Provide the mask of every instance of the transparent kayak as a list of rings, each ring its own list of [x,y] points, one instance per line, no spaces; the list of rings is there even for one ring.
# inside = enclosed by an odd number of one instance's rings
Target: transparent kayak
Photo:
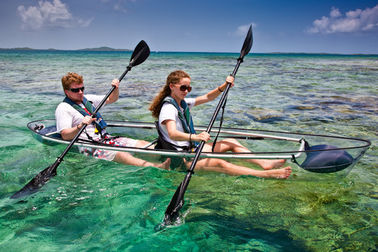
[[[213,127],[211,132],[212,140],[219,131],[218,139],[232,138],[236,139],[252,152],[235,153],[229,152],[224,153],[206,152],[201,152],[201,158],[218,158],[230,160],[243,159],[284,159],[289,160],[307,171],[321,173],[330,173],[343,171],[344,173],[348,173],[356,163],[360,159],[372,143],[368,140],[341,136],[319,135],[305,133],[261,130],[254,129],[232,128],[222,127],[220,131],[218,127]],[[195,152],[176,151],[159,149],[154,148],[157,140],[158,134],[154,123],[150,122],[111,121],[107,121],[107,132],[114,136],[122,136],[149,141],[151,143],[141,148],[114,146],[95,141],[91,141],[79,138],[73,146],[128,152],[144,157],[150,156],[153,157],[160,156],[171,157],[173,156],[187,158],[194,157]],[[62,144],[68,145],[71,142],[62,139],[60,134],[56,131],[55,120],[39,120],[31,122],[27,125],[37,139],[42,142],[49,145]],[[207,126],[199,126],[194,129],[198,132],[206,130]]]

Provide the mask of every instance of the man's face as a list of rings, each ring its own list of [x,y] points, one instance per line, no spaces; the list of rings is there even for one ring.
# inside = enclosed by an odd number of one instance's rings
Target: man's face
[[[81,103],[83,101],[84,91],[84,84],[82,83],[71,83],[70,88],[71,89],[65,90],[65,92],[68,98],[70,98],[73,102],[77,103]]]

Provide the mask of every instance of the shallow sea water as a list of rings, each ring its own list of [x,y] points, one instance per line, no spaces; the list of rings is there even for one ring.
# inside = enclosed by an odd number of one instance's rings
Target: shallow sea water
[[[10,200],[10,196],[51,163],[64,150],[64,146],[49,146],[36,141],[26,127],[27,123],[33,120],[54,118],[55,107],[64,98],[59,78],[70,70],[83,74],[87,93],[105,94],[110,88],[111,80],[120,76],[127,65],[131,54],[123,52],[0,52],[0,111],[2,116],[0,127],[2,131],[0,145],[0,249],[6,251],[162,251],[375,251],[377,247],[377,182],[378,64],[378,56],[309,55],[297,54],[282,55],[252,54],[246,57],[237,74],[235,87],[231,89],[226,109],[224,126],[338,135],[369,139],[373,145],[346,177],[311,174],[292,164],[294,175],[286,181],[198,172],[193,176],[185,196],[186,202],[182,212],[182,224],[159,230],[155,229],[162,221],[166,207],[185,174],[181,172],[129,166],[89,158],[76,153],[69,153],[58,169],[58,174],[37,193],[22,200]],[[238,54],[190,53],[152,53],[145,63],[132,69],[122,82],[119,102],[102,108],[102,116],[110,120],[154,121],[147,108],[151,100],[163,84],[168,73],[181,68],[192,76],[193,96],[203,94],[223,82],[227,74],[232,73]],[[215,109],[218,100],[195,108],[192,113],[197,124],[206,125]]]

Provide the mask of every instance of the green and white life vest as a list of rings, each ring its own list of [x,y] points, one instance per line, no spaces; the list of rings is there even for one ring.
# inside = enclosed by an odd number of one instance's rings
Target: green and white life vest
[[[63,102],[65,102],[69,104],[74,108],[80,113],[84,116],[92,116],[92,115],[96,108],[93,105],[93,104],[84,97],[83,98],[83,105],[85,106],[86,110],[80,106],[76,103],[75,103],[70,99],[66,96]],[[97,111],[95,118],[96,116],[96,120],[94,122],[97,132],[101,133],[107,126],[106,122],[103,119],[100,113],[98,112]]]
[[[185,101],[184,98],[180,103],[181,107],[183,108],[184,112],[181,110],[175,99],[170,96],[167,96],[163,101],[162,103],[165,104],[163,103],[167,102],[171,104],[176,108],[178,112],[178,116],[182,124],[183,128],[186,134],[187,133],[196,134],[196,131],[194,129],[194,127],[192,117],[190,113],[189,107]]]
[[[185,101],[186,100],[182,100],[180,104],[184,111],[183,113],[182,111],[177,103],[171,96],[167,96],[162,102],[162,104],[166,103],[166,102],[171,104],[177,109],[178,113],[178,117],[180,121],[185,132],[185,133],[196,134],[196,132],[194,129],[193,121],[190,112],[189,107]],[[199,144],[196,142],[190,142],[188,147],[186,149],[185,147],[176,145],[165,140],[161,132],[160,126],[158,122],[156,122],[156,127],[159,134],[159,137],[155,149],[161,149],[176,150],[178,149],[191,150],[197,146]]]

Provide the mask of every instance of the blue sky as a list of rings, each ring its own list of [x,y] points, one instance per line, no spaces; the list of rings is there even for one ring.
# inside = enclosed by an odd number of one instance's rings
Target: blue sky
[[[199,0],[45,0],[0,0],[0,48],[27,47],[42,49],[52,48],[61,49],[79,49],[91,47],[107,46],[115,48],[133,49],[140,40],[145,40],[153,51],[239,52],[248,26],[253,25],[254,42],[252,52],[262,53],[267,52],[349,53],[378,54],[378,2],[367,0],[258,0],[219,0],[215,1]]]

